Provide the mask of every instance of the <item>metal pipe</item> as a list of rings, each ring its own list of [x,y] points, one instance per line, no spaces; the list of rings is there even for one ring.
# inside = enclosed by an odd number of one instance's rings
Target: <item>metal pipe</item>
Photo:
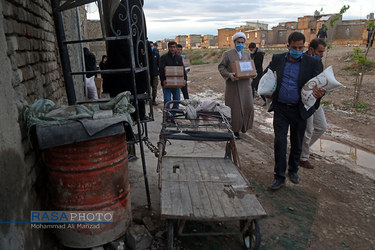
[[[79,41],[83,40],[82,39],[81,30],[81,25],[79,9],[77,6],[76,10],[77,20],[77,29]],[[81,59],[82,65],[82,69],[85,70],[85,60],[83,50],[83,46],[81,41],[79,44],[80,45]],[[82,74],[82,81],[84,82],[85,94],[87,95],[88,92],[85,80],[85,76],[86,75]],[[67,44],[66,41],[65,44]]]
[[[66,39],[61,11],[60,13],[56,10],[58,6],[58,0],[51,0],[51,5],[53,10],[53,14],[56,32],[56,34],[59,50],[60,57],[63,73],[65,84],[66,91],[69,105],[76,105],[76,98],[73,79],[71,73],[70,75],[71,68],[68,51],[67,46],[63,43]]]
[[[149,190],[148,179],[146,165],[145,157],[144,153],[143,140],[140,138],[142,137],[140,119],[139,113],[138,98],[135,98],[136,115],[137,119],[137,126],[139,138],[139,143],[140,147],[141,155],[143,170],[147,200],[149,210],[151,207],[150,191]],[[132,77],[135,96],[137,94],[137,90],[135,74],[135,61],[134,46],[133,41],[130,37],[129,41],[130,45],[130,51],[132,67]],[[129,1],[126,1],[128,18],[130,15]],[[129,32],[132,32],[131,22],[131,18],[129,18],[128,22]]]

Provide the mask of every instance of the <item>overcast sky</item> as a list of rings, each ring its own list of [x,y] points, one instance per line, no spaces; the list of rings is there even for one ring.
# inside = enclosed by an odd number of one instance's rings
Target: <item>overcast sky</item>
[[[222,28],[232,28],[244,25],[246,21],[269,23],[269,29],[280,22],[291,21],[297,21],[297,18],[306,15],[313,15],[314,11],[323,9],[322,14],[338,13],[343,5],[350,5],[349,10],[344,14],[343,20],[365,18],[371,12],[375,12],[375,7],[374,0],[351,0],[347,1],[335,0],[303,0],[299,1],[283,0],[272,0],[268,1],[250,0],[177,0],[144,0],[144,12],[146,17],[148,36],[149,39],[154,41],[166,38],[173,38],[177,35],[200,34],[202,35],[209,34],[217,35],[217,29]]]

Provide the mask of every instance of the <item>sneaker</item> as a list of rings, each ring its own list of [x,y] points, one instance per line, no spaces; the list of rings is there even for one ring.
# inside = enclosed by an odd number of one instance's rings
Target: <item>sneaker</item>
[[[297,173],[288,173],[289,180],[293,183],[295,184],[299,184],[300,180],[299,177]]]
[[[269,185],[269,189],[273,190],[277,190],[284,186],[285,186],[285,180],[275,179],[274,179],[273,183]]]
[[[304,161],[305,160],[300,160],[300,164],[298,164],[302,167],[309,169],[313,169],[315,167],[312,165],[311,164],[308,160]]]

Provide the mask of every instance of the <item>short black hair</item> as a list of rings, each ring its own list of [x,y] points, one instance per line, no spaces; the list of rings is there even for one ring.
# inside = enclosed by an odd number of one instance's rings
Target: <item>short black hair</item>
[[[182,50],[183,46],[181,44],[177,44],[177,48],[181,48]]]
[[[300,32],[294,32],[290,34],[288,38],[288,44],[290,45],[293,40],[293,42],[300,41],[302,40],[304,44],[305,42],[305,38],[304,34],[303,34]]]
[[[170,41],[169,43],[168,41],[168,47],[173,46],[171,45],[176,45],[178,44],[174,41]]]
[[[256,48],[256,44],[253,42],[251,42],[248,47],[249,49],[252,48]]]
[[[311,40],[309,45],[309,49],[310,47],[313,48],[315,50],[317,49],[320,44],[324,46],[325,47],[327,46],[325,41],[319,38],[314,38],[316,39]]]

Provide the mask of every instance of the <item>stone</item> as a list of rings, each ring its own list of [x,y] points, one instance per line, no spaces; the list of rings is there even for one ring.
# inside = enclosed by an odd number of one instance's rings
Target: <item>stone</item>
[[[150,217],[144,217],[142,220],[147,229],[151,232],[154,232],[156,230],[155,226],[152,221]]]
[[[151,235],[144,225],[132,225],[128,230],[127,234],[126,235],[126,242],[129,247],[134,250],[141,250],[146,249],[151,246],[152,240],[153,239]]]

